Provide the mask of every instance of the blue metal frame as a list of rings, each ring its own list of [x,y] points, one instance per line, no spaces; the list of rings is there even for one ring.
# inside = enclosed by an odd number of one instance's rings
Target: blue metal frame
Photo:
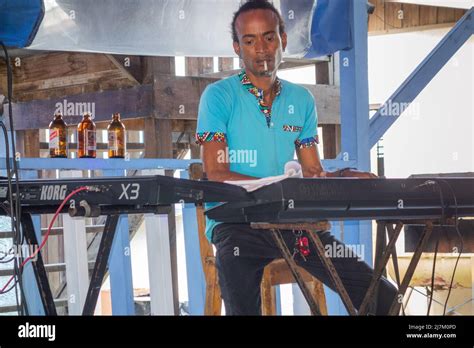
[[[341,154],[337,157],[350,160],[344,161],[340,167],[356,167],[360,170],[370,171],[370,149],[368,141],[369,127],[368,69],[368,25],[367,2],[363,0],[353,0],[351,4],[351,28],[353,44],[350,50],[340,52],[340,76],[341,136]],[[344,221],[344,231],[341,231],[339,222],[332,222],[332,232],[338,239],[342,239],[345,244],[364,245],[364,258],[368,264],[372,264],[372,231],[370,222],[360,221]],[[343,315],[347,313],[338,295],[325,286],[329,314]]]
[[[474,6],[464,15],[439,43],[423,61],[402,84],[377,112],[370,121],[369,143],[370,147],[374,146],[401,114],[402,108],[395,108],[387,114],[387,108],[391,109],[390,105],[401,105],[402,103],[406,105],[412,102],[467,40],[473,35],[474,31],[473,15]]]
[[[196,216],[196,209],[194,204],[183,204],[182,215],[183,213],[183,228],[185,248],[187,281],[188,291],[188,303],[189,313],[192,315],[204,315],[206,291],[206,282],[201,260],[198,227]],[[188,179],[190,175],[185,171],[180,172],[180,178],[184,179]]]

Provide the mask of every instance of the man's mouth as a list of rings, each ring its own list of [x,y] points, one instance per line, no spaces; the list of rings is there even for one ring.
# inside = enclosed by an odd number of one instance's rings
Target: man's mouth
[[[256,60],[256,62],[258,65],[262,65],[262,67],[265,63],[266,62],[267,64],[271,63],[271,60],[269,59],[265,59],[267,60]]]

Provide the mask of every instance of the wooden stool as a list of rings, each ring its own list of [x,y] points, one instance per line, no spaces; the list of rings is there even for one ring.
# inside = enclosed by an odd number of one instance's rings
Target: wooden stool
[[[206,229],[204,210],[202,206],[196,206],[201,259],[206,282],[205,315],[220,315],[222,301],[218,281],[217,270],[215,266],[215,258],[212,246],[207,239],[205,235],[205,227]],[[261,285],[262,311],[262,315],[276,315],[276,295],[273,286],[285,284],[290,284],[295,282],[293,275],[284,259],[278,259],[273,261],[265,267],[264,273]],[[324,291],[322,283],[301,267],[297,267],[300,275],[310,290],[314,299],[319,307],[321,314],[327,315],[327,309]],[[202,164],[196,163],[190,165],[189,172],[190,179],[198,180],[203,177]]]

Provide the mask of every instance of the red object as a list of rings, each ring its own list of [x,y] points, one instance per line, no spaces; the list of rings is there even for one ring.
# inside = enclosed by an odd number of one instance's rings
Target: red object
[[[88,190],[88,187],[83,186],[78,188],[74,190],[65,198],[56,211],[49,225],[47,233],[45,235],[43,240],[38,249],[25,259],[19,267],[21,269],[31,260],[35,258],[35,257],[44,246],[47,241],[54,223],[61,211],[64,206],[70,198],[79,192],[83,191]],[[0,295],[3,294],[10,283],[16,277],[13,274],[4,286],[0,291]]]
[[[309,255],[310,253],[308,237],[301,237],[299,238],[298,239],[298,247],[301,254],[301,255],[305,257]]]

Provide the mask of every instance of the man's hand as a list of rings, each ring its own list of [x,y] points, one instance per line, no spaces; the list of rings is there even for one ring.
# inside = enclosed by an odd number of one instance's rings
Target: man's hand
[[[368,172],[355,171],[351,170],[347,170],[343,172],[343,177],[348,177],[367,178],[377,178],[378,176],[372,173]]]
[[[332,177],[347,177],[368,178],[378,178],[378,176],[372,173],[368,172],[364,172],[352,170],[344,170],[341,176],[339,171],[333,172],[328,172],[322,171],[319,175],[315,175],[312,177],[319,177],[323,178]]]

